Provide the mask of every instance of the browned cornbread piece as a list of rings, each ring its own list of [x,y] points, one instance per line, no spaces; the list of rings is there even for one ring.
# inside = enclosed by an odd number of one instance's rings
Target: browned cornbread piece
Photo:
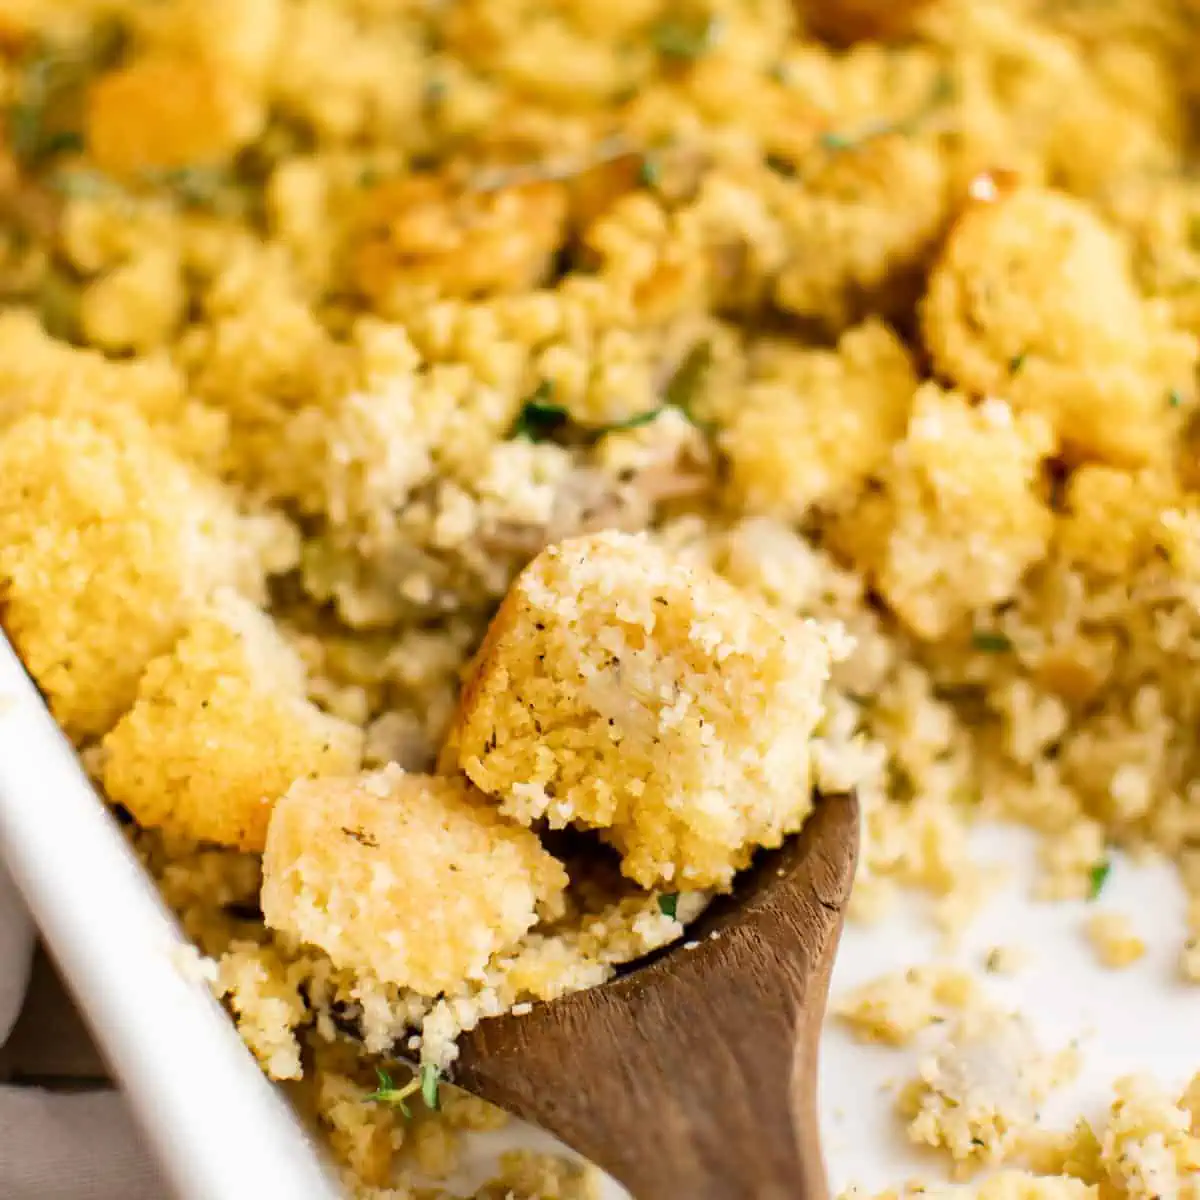
[[[230,492],[192,470],[135,419],[103,427],[84,417],[33,415],[16,421],[0,434],[0,594],[6,630],[69,735],[84,739],[104,733],[132,703],[141,672],[151,658],[168,648],[183,625],[220,586],[231,586],[255,598],[263,592],[262,531],[239,515]]]
[[[123,804],[143,826],[159,827],[189,838],[262,852],[271,807],[296,779],[357,772],[361,762],[362,734],[358,728],[324,714],[306,699],[304,667],[267,617],[254,606],[236,596],[222,595],[212,610],[189,624],[172,650],[151,662],[141,680],[135,704],[103,741],[103,783],[111,800]]]
[[[527,824],[544,819],[553,827],[573,823],[602,830],[623,855],[623,872],[644,886],[726,887],[757,846],[774,846],[801,825],[811,806],[809,737],[822,714],[822,692],[831,654],[818,628],[775,615],[717,576],[689,568],[643,536],[604,533],[567,541],[542,553],[515,583],[494,621],[466,686],[444,760],[461,768],[510,815]]]
[[[567,873],[529,831],[507,820],[463,778],[408,774],[394,765],[356,778],[298,782],[277,804],[270,819],[263,868],[262,906],[267,925],[297,940],[321,947],[334,964],[432,996],[480,976],[492,955],[512,947],[540,917],[560,914]]]

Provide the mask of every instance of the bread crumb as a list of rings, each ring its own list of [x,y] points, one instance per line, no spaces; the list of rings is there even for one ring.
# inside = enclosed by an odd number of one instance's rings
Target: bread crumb
[[[1144,940],[1134,932],[1132,921],[1125,913],[1095,913],[1086,922],[1087,936],[1102,965],[1112,969],[1124,969],[1145,956],[1146,946]]]
[[[859,1039],[897,1046],[908,1045],[920,1030],[946,1021],[951,1015],[977,1005],[982,999],[976,983],[966,971],[954,967],[922,966],[884,975],[861,986],[835,1001],[831,1009],[839,1020],[848,1025]]]

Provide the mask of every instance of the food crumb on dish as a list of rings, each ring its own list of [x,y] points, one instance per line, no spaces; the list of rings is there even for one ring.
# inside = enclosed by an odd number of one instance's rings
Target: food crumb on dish
[[[944,1149],[953,1161],[956,1172],[965,1177],[981,1167],[1003,1163],[1012,1153],[1022,1136],[1039,1121],[1040,1106],[1050,1092],[1070,1081],[1079,1070],[1079,1055],[1074,1048],[1048,1054],[1038,1046],[1025,1022],[1018,1015],[978,1006],[947,1026],[937,1048],[921,1060],[917,1077],[898,1095],[898,1109],[908,1120],[908,1135],[913,1142]]]
[[[976,1006],[982,1001],[978,986],[970,973],[960,968],[930,965],[914,967],[879,977],[837,997],[832,1006],[834,1015],[849,1027],[857,1038],[897,1046],[909,1044],[922,1029],[945,1022],[954,1014]]]
[[[1087,936],[1098,959],[1106,968],[1121,969],[1130,966],[1146,954],[1146,945],[1143,939],[1136,933],[1133,922],[1126,913],[1095,913],[1087,920],[1085,928]]]

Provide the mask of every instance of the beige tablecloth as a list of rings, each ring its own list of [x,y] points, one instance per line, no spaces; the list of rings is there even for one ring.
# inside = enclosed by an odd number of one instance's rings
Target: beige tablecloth
[[[5,1200],[167,1200],[168,1192],[140,1143],[120,1096],[107,1085],[105,1067],[45,956],[35,949],[34,935],[16,893],[0,867],[0,1196]]]

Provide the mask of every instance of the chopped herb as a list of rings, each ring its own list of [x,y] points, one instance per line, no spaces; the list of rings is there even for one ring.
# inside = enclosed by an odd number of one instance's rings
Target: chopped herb
[[[439,1107],[439,1093],[440,1071],[437,1067],[427,1064],[421,1066],[419,1075],[421,1095],[427,1108],[436,1111]]]
[[[786,178],[794,178],[797,173],[795,165],[787,159],[775,154],[769,153],[765,159],[767,167],[777,174]]]
[[[850,132],[827,131],[822,134],[820,140],[822,146],[832,152],[846,151],[857,147],[876,138],[894,133],[910,135],[918,131],[924,122],[939,108],[956,96],[955,81],[944,71],[938,77],[929,96],[917,111],[907,118],[894,121],[871,121]]]
[[[651,423],[657,419],[667,406],[664,405],[642,412],[624,420],[607,425],[600,430],[599,434],[605,434],[635,429]]]
[[[418,1091],[423,1091],[423,1085],[420,1077],[415,1077],[400,1089],[396,1087],[389,1073],[378,1067],[376,1071],[378,1083],[376,1091],[367,1095],[366,1100],[393,1105],[399,1108],[405,1117],[411,1117],[411,1112],[406,1103],[407,1099]]]
[[[1190,248],[1200,252],[1200,214],[1193,214],[1190,218],[1188,224],[1188,240]]]
[[[218,168],[193,166],[173,168],[145,173],[146,182],[163,186],[173,192],[186,208],[213,208],[218,206],[223,192],[229,186],[230,178],[226,172]]]
[[[1021,353],[1014,356],[1010,359],[1009,366],[1010,374],[1015,375],[1021,371],[1027,359],[1027,353]]]
[[[523,437],[532,442],[546,441],[567,423],[568,417],[565,408],[550,402],[553,395],[553,384],[543,380],[525,402],[509,436],[513,438]]]
[[[436,108],[443,102],[448,90],[448,85],[445,79],[436,76],[428,80],[424,88],[423,99],[426,106],[430,108]]]
[[[7,111],[7,123],[10,140],[17,158],[27,165],[36,165],[57,154],[82,149],[84,140],[77,130],[62,127],[58,122],[61,118],[65,98],[79,86],[84,64],[57,53],[47,51],[29,60],[25,67],[18,92],[19,97]]]
[[[943,70],[938,75],[926,104],[926,109],[923,115],[927,115],[929,111],[953,101],[957,95],[957,89],[956,82],[950,72]]]
[[[834,131],[827,131],[822,133],[820,140],[821,144],[825,149],[836,152],[850,149],[861,139]]]
[[[1174,408],[1181,407],[1184,401],[1182,393],[1179,389],[1171,388],[1167,396],[1169,407]]]
[[[1003,633],[992,631],[975,631],[972,635],[972,644],[975,649],[988,653],[1001,653],[1009,651],[1014,647],[1010,638]]]
[[[649,188],[656,188],[660,185],[662,177],[662,169],[659,160],[651,154],[644,154],[639,169],[639,181],[642,186]]]
[[[375,186],[380,182],[382,175],[378,167],[372,165],[368,165],[361,168],[358,178],[358,186],[365,188],[370,188]]]
[[[1112,861],[1106,857],[1093,865],[1089,873],[1089,883],[1088,900],[1095,900],[1101,893],[1107,882],[1112,870]]]
[[[721,36],[723,24],[712,15],[694,20],[689,20],[678,17],[668,17],[659,22],[652,31],[654,44],[659,53],[665,57],[689,61],[699,58],[713,48]]]
[[[673,920],[676,919],[678,900],[678,894],[673,894],[665,893],[658,896],[657,901],[660,912],[665,916]]]
[[[46,331],[59,340],[76,341],[80,333],[80,284],[62,269],[55,266],[45,272],[39,284],[37,297],[39,316]]]
[[[666,404],[676,407],[693,420],[691,406],[698,388],[709,368],[712,360],[712,351],[710,342],[704,341],[696,344],[690,349],[666,387],[665,396]]]

